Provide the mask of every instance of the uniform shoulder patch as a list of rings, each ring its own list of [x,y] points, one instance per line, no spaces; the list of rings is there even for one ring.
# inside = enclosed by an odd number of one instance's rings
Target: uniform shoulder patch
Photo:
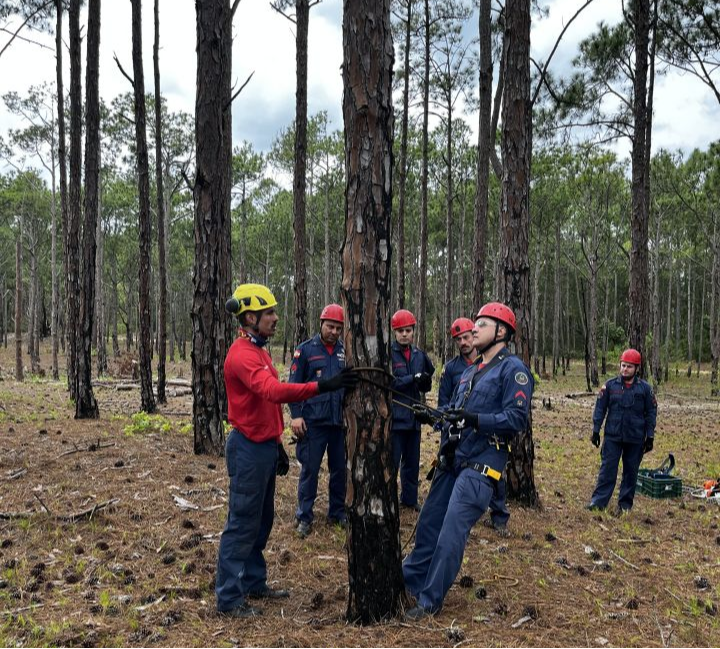
[[[296,349],[292,357],[296,359],[300,357],[301,353],[300,349]]]
[[[515,375],[515,381],[520,385],[527,385],[529,381],[528,375],[524,372],[517,372]]]

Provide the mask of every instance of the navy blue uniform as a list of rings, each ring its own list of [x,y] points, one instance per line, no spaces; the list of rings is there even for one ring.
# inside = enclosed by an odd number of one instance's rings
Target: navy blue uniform
[[[421,424],[417,422],[413,413],[409,408],[393,404],[392,440],[393,450],[393,458],[396,468],[400,469],[401,489],[400,504],[412,507],[418,504],[418,485],[420,454],[420,434]],[[395,395],[392,399],[411,404],[420,400],[421,392],[426,392],[430,390],[431,385],[419,387],[414,379],[415,374],[424,373],[432,377],[434,370],[434,366],[425,352],[411,345],[409,362],[405,357],[402,346],[394,341],[391,346],[392,372],[395,378],[392,387],[410,398]]]
[[[590,504],[599,508],[607,507],[615,487],[620,459],[623,461],[623,472],[618,501],[618,505],[621,510],[629,511],[633,505],[638,470],[642,459],[645,438],[654,437],[657,411],[657,403],[651,387],[647,382],[635,376],[628,387],[623,378],[619,376],[610,380],[601,388],[597,398],[593,416],[593,431],[598,433],[605,419],[605,432],[601,455],[602,460],[596,486]]]
[[[406,587],[418,599],[418,605],[431,612],[438,611],[461,566],[466,543],[471,529],[487,509],[495,491],[495,483],[505,467],[508,455],[508,443],[517,433],[526,427],[534,383],[531,373],[521,360],[504,349],[500,353],[505,357],[488,369],[473,383],[473,378],[479,370],[479,365],[470,366],[462,376],[450,405],[479,415],[478,429],[467,427],[462,429],[453,464],[439,470],[419,518],[414,549],[402,564]]]
[[[454,392],[463,374],[469,366],[463,356],[459,355],[446,364],[441,375],[438,397],[438,409],[444,409],[450,402]],[[496,484],[496,492],[489,505],[490,515],[493,526],[497,528],[502,528],[507,525],[510,515],[506,505],[506,484],[503,477]],[[446,441],[441,437],[441,442]]]
[[[296,456],[302,467],[298,487],[298,506],[296,512],[297,521],[313,522],[313,507],[317,494],[318,476],[323,457],[327,449],[329,475],[329,503],[328,518],[335,522],[346,521],[344,505],[346,485],[345,458],[345,440],[342,411],[343,390],[320,394],[306,401],[290,404],[290,411],[293,418],[303,417],[307,428],[306,434],[296,445]],[[319,334],[300,345],[294,354],[288,381],[292,383],[302,383],[330,378],[340,372],[345,366],[345,357],[343,343],[338,341],[330,354]]]

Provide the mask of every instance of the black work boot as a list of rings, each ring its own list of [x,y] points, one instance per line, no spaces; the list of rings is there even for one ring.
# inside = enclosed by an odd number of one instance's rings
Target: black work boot
[[[247,596],[253,599],[280,599],[289,598],[290,594],[289,590],[283,589],[277,589],[266,587],[264,590],[249,592]]]
[[[236,607],[226,611],[218,611],[218,615],[229,618],[250,618],[262,615],[262,610],[251,606],[246,603],[244,603]]]

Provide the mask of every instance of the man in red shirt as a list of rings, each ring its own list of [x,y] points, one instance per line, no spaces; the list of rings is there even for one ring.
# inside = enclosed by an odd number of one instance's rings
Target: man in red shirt
[[[281,442],[283,427],[282,403],[302,401],[321,393],[354,387],[358,380],[357,374],[347,369],[330,379],[300,384],[281,383],[270,356],[264,348],[269,338],[274,335],[279,317],[276,311],[277,301],[268,288],[258,284],[243,284],[238,287],[225,308],[238,317],[241,325],[238,338],[229,349],[223,368],[228,402],[228,418],[232,427],[227,439],[225,453],[230,482],[228,518],[220,540],[216,581],[217,611],[227,616],[244,618],[259,615],[261,611],[247,603],[246,598],[281,598],[290,596],[288,590],[272,589],[267,584],[267,569],[263,554],[274,521],[275,474],[284,475],[289,471],[289,460]]]

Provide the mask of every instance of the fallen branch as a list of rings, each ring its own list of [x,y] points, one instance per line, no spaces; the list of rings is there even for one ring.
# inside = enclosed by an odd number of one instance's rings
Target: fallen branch
[[[580,393],[569,393],[565,395],[566,398],[573,399],[591,396],[593,396],[596,394],[593,392],[582,392]]]
[[[640,572],[640,568],[625,559],[611,549],[609,549],[609,552],[615,557],[627,565],[634,569]]]
[[[43,608],[44,604],[39,603],[37,604],[32,604],[32,605],[11,610],[7,609],[2,611],[0,611],[0,615],[14,615],[18,613],[39,608]]]
[[[116,445],[115,443],[103,444],[99,441],[95,444],[91,444],[86,448],[81,448],[76,445],[74,449],[64,452],[57,457],[62,457],[66,456],[80,452],[94,452],[101,449],[106,448],[113,447]]]
[[[8,520],[23,519],[28,518],[35,514],[35,511],[31,511],[27,512],[0,512],[0,520]]]
[[[4,479],[8,480],[13,480],[18,478],[27,473],[27,468],[23,468],[8,476]]]
[[[141,606],[135,607],[135,610],[140,611],[142,611],[154,606],[160,603],[165,600],[163,599],[167,596],[163,595],[162,596],[155,600],[145,605]]]
[[[86,518],[90,521],[96,512],[109,507],[119,502],[119,498],[113,498],[104,502],[96,504],[90,508],[82,511],[67,515],[59,515],[55,517],[59,520],[70,522],[74,522],[80,519]]]

